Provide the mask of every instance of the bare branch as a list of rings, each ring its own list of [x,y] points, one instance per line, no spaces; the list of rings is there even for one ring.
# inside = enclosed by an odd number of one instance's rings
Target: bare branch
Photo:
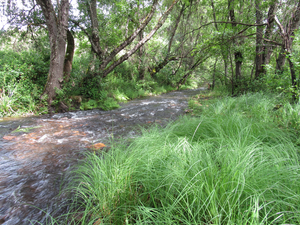
[[[281,43],[279,43],[275,41],[264,38],[263,39],[264,41],[272,43],[279,46],[283,46],[283,44]]]
[[[251,27],[254,26],[264,26],[268,25],[268,23],[258,24],[249,24],[237,22],[231,22],[221,21],[217,22],[211,21],[213,22],[210,22],[206,24],[202,25],[199,27],[195,29],[194,29],[190,32],[188,33],[193,33],[194,31],[199,30],[204,27],[212,24],[227,24],[242,25]]]
[[[285,31],[283,27],[278,19],[276,15],[275,14],[274,20],[275,18],[275,21],[279,28],[281,32],[281,35],[284,35],[285,33]]]

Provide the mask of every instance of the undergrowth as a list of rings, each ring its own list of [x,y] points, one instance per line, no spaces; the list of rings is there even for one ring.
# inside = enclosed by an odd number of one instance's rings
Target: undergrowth
[[[88,153],[85,159],[71,175],[73,181],[65,193],[72,193],[68,213],[52,220],[51,224],[239,224],[300,224],[299,204],[300,206],[299,148],[293,126],[298,126],[298,118],[294,117],[299,107],[284,102],[277,110],[275,98],[261,94],[251,94],[239,97],[219,99],[202,106],[201,113],[198,117],[186,116],[162,129],[157,127],[147,130],[143,130],[142,136],[134,140],[129,146],[118,144],[112,147],[109,152],[100,155]]]

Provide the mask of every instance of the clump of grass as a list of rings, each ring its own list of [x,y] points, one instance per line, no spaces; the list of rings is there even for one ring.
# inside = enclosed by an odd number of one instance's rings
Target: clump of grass
[[[73,182],[70,190],[74,193],[71,209],[75,213],[68,219],[78,224],[220,224],[281,224],[285,223],[300,224],[299,203],[300,199],[299,154],[299,149],[293,142],[294,138],[291,132],[278,128],[276,123],[272,122],[262,115],[272,106],[266,103],[257,104],[261,99],[249,96],[246,104],[241,104],[247,100],[242,98],[220,100],[207,107],[199,118],[185,117],[163,129],[155,127],[149,130],[144,130],[142,136],[136,139],[128,146],[118,145],[100,156],[89,154],[73,175]],[[257,108],[249,107],[251,100]]]

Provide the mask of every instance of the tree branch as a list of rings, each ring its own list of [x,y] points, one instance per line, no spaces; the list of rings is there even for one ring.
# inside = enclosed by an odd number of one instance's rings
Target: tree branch
[[[164,14],[160,17],[156,25],[149,34],[140,41],[127,53],[122,56],[116,61],[106,69],[103,72],[103,77],[105,77],[117,66],[126,60],[132,55],[142,46],[148,41],[151,39],[151,38],[156,32],[163,24],[167,18],[174,6],[179,0],[173,0],[173,2],[171,5]]]
[[[272,43],[279,46],[283,46],[284,45],[275,41],[264,38],[263,39],[264,41]]]
[[[274,20],[275,18],[275,21],[278,26],[280,30],[281,35],[285,35],[285,31],[283,27],[278,19],[276,15],[275,14]]]
[[[112,51],[106,59],[104,59],[103,64],[101,67],[104,68],[108,65],[108,63],[112,61],[115,56],[122,50],[130,44],[132,43],[132,42],[137,36],[148,24],[152,18],[156,9],[157,3],[158,5],[158,0],[153,0],[153,3],[152,8],[150,12],[143,21],[138,29],[134,31],[132,35],[129,37],[122,43]]]
[[[199,30],[204,27],[212,24],[231,24],[238,25],[251,26],[249,27],[254,26],[263,26],[268,25],[268,23],[258,24],[249,24],[237,22],[223,21],[216,22],[212,21],[212,22],[207,23],[195,29],[188,33],[191,33],[197,30]]]

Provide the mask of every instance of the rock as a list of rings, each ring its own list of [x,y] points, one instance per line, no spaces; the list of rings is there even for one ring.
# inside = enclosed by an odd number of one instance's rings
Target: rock
[[[93,149],[94,150],[99,150],[105,147],[106,147],[106,145],[102,143],[98,143],[94,144],[86,147]]]
[[[11,140],[17,137],[15,136],[4,136],[3,139],[7,140]]]

